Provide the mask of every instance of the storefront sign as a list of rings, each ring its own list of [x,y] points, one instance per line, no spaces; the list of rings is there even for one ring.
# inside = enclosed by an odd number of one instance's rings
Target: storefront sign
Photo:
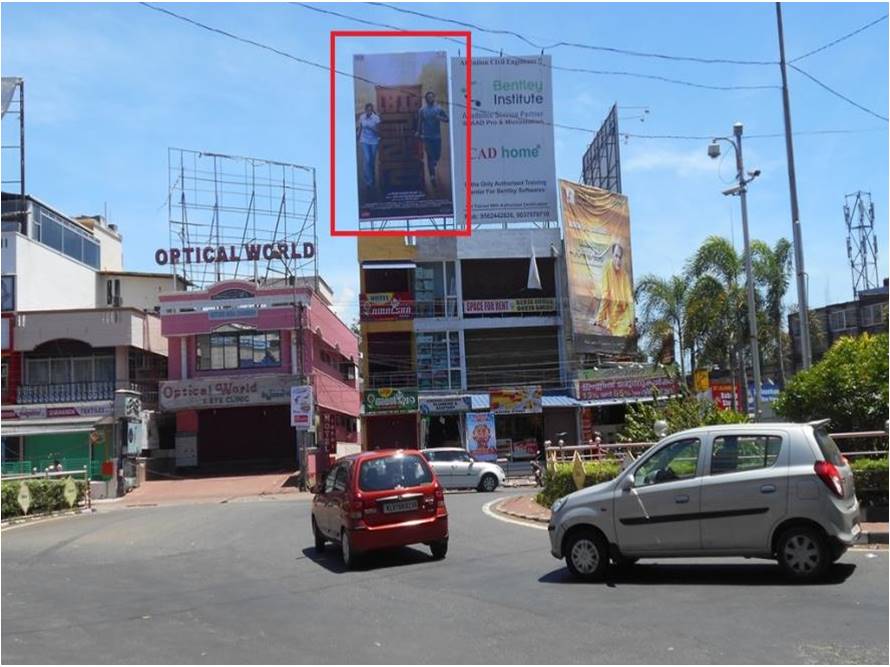
[[[497,461],[497,444],[495,428],[495,415],[489,411],[482,413],[466,413],[466,434],[467,450],[474,459],[481,461]]]
[[[774,384],[762,383],[761,388],[761,400],[762,406],[770,404],[776,400],[780,392],[779,386]],[[754,386],[753,382],[748,382],[747,404],[748,412],[754,412],[755,407],[754,402]]]
[[[422,415],[441,414],[447,414],[467,412],[472,408],[471,396],[467,395],[460,395],[458,396],[431,396],[419,398],[419,410]]]
[[[0,413],[0,418],[7,420],[48,419],[57,418],[84,417],[94,417],[98,419],[113,415],[113,405],[111,401],[57,405],[16,405],[4,407]]]
[[[526,439],[512,442],[512,457],[514,461],[519,460],[531,460],[537,458],[538,454],[538,443],[536,439],[532,438],[528,438]]]
[[[310,386],[292,386],[290,389],[290,407],[291,425],[298,430],[311,430],[314,425],[314,401],[313,388]]]
[[[393,388],[379,388],[365,391],[363,395],[363,411],[367,414],[390,413],[403,413],[416,412],[418,408],[418,395],[416,389]]]
[[[190,409],[240,407],[250,405],[288,404],[290,397],[290,390],[297,378],[285,374],[244,378],[196,378],[180,381],[168,381],[160,383],[159,399],[162,410],[171,411]]]
[[[726,382],[713,382],[709,383],[713,402],[717,408],[722,410],[733,409],[733,387],[732,383]],[[736,398],[735,409],[741,411],[742,406],[741,387],[736,385]]]
[[[542,413],[542,387],[538,385],[523,386],[494,389],[490,391],[490,406],[493,413],[500,414],[517,414]]]
[[[651,398],[653,390],[657,390],[661,396],[669,396],[679,392],[679,387],[676,380],[662,376],[643,378],[623,378],[596,380],[576,380],[576,397],[581,400],[636,399]]]
[[[411,297],[410,293],[373,293],[361,295],[360,304],[361,321],[407,320],[414,318],[414,302]]]
[[[468,315],[477,314],[530,313],[551,313],[556,311],[556,298],[540,298],[494,299],[467,300],[463,302],[464,314]]]
[[[310,242],[299,243],[289,241],[260,244],[249,244],[218,246],[196,246],[177,248],[160,248],[155,251],[155,260],[158,265],[176,264],[214,264],[245,261],[256,261],[278,259],[292,259],[296,260],[313,258],[315,254],[314,244]]]

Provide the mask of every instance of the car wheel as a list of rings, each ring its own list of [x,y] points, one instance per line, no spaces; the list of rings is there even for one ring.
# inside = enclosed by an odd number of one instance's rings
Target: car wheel
[[[326,539],[320,531],[317,525],[315,518],[313,516],[312,521],[312,527],[314,539],[314,545],[315,551],[320,553],[325,551],[325,547]]]
[[[779,564],[790,577],[798,581],[808,581],[817,579],[824,575],[831,562],[831,556],[824,537],[820,532],[812,528],[801,526],[788,529],[780,537],[777,544],[777,556]]]
[[[352,569],[355,567],[357,559],[351,544],[351,540],[347,531],[343,529],[340,536],[341,552],[344,565],[347,570]]]
[[[433,559],[438,560],[444,559],[447,553],[448,545],[448,540],[446,539],[431,543],[430,547]]]
[[[597,532],[593,530],[578,530],[570,535],[564,551],[568,569],[575,577],[586,580],[596,580],[602,577],[609,563],[608,547],[604,538]]]
[[[479,487],[479,490],[485,492],[492,492],[496,489],[498,485],[498,481],[495,475],[488,473],[482,476]]]

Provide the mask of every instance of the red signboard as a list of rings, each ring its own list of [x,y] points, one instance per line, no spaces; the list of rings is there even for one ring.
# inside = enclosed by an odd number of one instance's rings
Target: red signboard
[[[360,301],[360,313],[362,321],[408,320],[414,318],[414,302],[410,293],[389,293],[378,293],[362,294]]]
[[[669,396],[679,392],[679,387],[677,381],[660,375],[659,377],[625,378],[594,380],[577,380],[577,399],[582,400],[635,399],[651,397],[653,389],[657,389],[660,396]]]
[[[728,382],[723,383],[717,382],[711,382],[710,386],[713,402],[718,409],[725,410],[733,408],[732,400],[733,390],[733,384]],[[735,409],[743,412],[743,406],[741,394],[741,387],[736,385],[736,402]]]

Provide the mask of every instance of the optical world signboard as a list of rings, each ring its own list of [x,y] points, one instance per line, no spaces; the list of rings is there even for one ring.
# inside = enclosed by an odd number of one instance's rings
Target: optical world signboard
[[[288,405],[291,399],[291,388],[297,380],[293,375],[272,375],[247,379],[235,378],[196,378],[187,380],[160,382],[159,399],[161,409],[169,411],[189,409],[238,407],[256,405]]]
[[[363,391],[363,413],[368,414],[378,414],[409,413],[418,411],[418,393],[416,389],[396,388],[379,388]]]

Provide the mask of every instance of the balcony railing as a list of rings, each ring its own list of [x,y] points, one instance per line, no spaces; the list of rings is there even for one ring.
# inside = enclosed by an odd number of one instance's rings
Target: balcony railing
[[[17,387],[17,403],[21,405],[100,401],[114,400],[115,388],[125,388],[140,392],[142,399],[143,407],[151,409],[158,405],[158,382],[132,382],[117,383],[110,381],[99,381],[97,382],[82,382],[35,385],[21,385]]]
[[[371,373],[366,382],[366,387],[370,389],[392,387],[396,388],[407,387],[412,387],[416,386],[416,376],[414,371],[409,370],[404,372],[384,373]]]
[[[418,299],[415,302],[415,318],[429,318],[458,317],[457,296],[451,296],[443,298],[438,298],[422,300]]]

